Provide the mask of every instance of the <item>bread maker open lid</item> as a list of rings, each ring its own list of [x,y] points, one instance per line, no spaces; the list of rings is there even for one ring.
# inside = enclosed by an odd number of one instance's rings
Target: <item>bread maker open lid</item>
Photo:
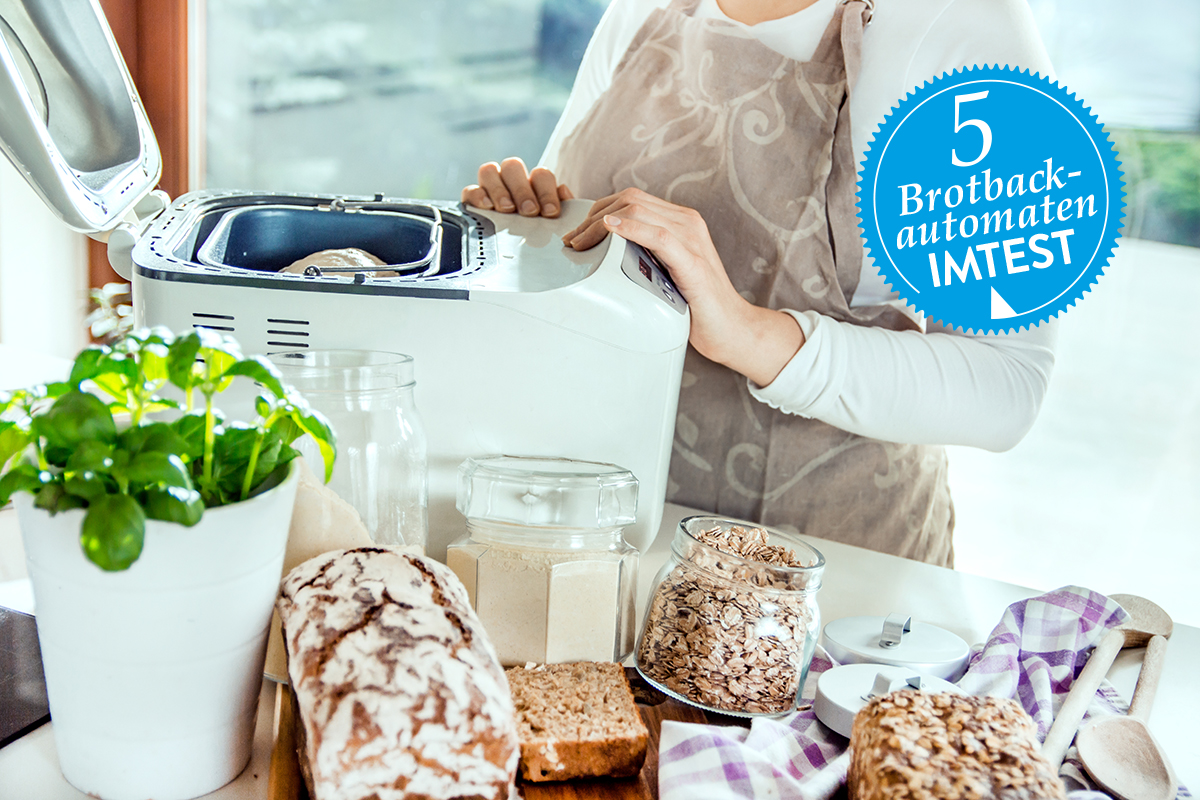
[[[157,185],[161,172],[161,154],[137,93],[97,0],[0,0],[0,143],[0,148],[43,200],[72,229],[100,238],[132,215],[141,200]]]

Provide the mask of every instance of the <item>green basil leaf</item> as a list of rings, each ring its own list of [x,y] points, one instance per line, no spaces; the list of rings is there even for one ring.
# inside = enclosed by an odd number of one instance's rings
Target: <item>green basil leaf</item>
[[[23,428],[14,421],[0,421],[0,472],[12,457],[23,452],[33,440],[32,432]]]
[[[213,478],[222,496],[234,499],[240,498],[251,456],[259,439],[261,429],[242,423],[234,423],[222,430],[216,438],[214,446],[214,459]],[[267,430],[261,430],[262,442],[258,446],[258,454],[250,484],[252,490],[275,465],[282,443],[278,436]]]
[[[67,382],[77,390],[83,381],[91,379],[103,372],[103,359],[112,352],[107,346],[93,346],[80,352],[76,358]]]
[[[130,482],[148,485],[158,485],[173,486],[191,489],[192,485],[187,469],[180,458],[176,455],[155,451],[145,451],[133,457],[125,470],[125,476]]]
[[[64,467],[74,451],[71,447],[52,444],[48,444],[43,447],[43,453],[48,464],[55,467]]]
[[[33,464],[23,463],[15,466],[7,472],[0,476],[0,506],[7,504],[13,494],[19,491],[26,491],[32,493],[39,492],[43,484],[53,479],[50,473],[41,471]]]
[[[112,458],[113,463],[109,469],[109,474],[119,482],[128,480],[126,472],[128,466],[131,459],[130,455],[127,451],[115,448]]]
[[[304,432],[312,436],[318,447],[323,459],[325,468],[325,483],[331,479],[336,455],[336,434],[328,420],[319,411],[296,408],[288,417]]]
[[[258,429],[239,420],[222,427],[215,437],[214,446],[215,466],[220,467],[235,468],[246,463],[258,437]]]
[[[162,343],[148,343],[141,348],[138,359],[144,381],[149,384],[155,384],[167,381],[169,376],[169,348]]]
[[[223,372],[222,378],[238,376],[249,377],[265,387],[278,398],[283,398],[286,394],[281,375],[277,367],[265,358],[257,355],[251,355],[233,364]]]
[[[205,418],[203,412],[191,412],[168,424],[178,434],[183,443],[182,448],[174,451],[182,456],[186,456],[194,462],[202,456],[204,451]],[[224,420],[224,416],[217,411],[215,415],[216,424],[220,426]]]
[[[177,523],[190,527],[200,521],[205,507],[198,492],[180,487],[170,486],[166,487],[152,487],[147,490],[143,505],[147,518]]]
[[[34,418],[33,426],[36,433],[46,438],[48,444],[68,448],[74,448],[84,441],[93,440],[112,442],[116,440],[116,426],[108,406],[98,398],[88,393],[74,390],[59,397],[45,413]]]
[[[236,490],[227,490],[215,482],[206,487],[200,487],[201,496],[206,508],[211,508],[230,504],[239,500],[240,496],[240,487]]]
[[[290,444],[300,437],[304,435],[305,431],[289,415],[278,418],[270,428],[277,433],[285,444]]]
[[[110,484],[105,482],[104,478],[91,471],[78,474],[67,479],[64,484],[65,489],[71,494],[79,497],[90,502],[110,493],[110,489],[114,488],[116,483]]]
[[[94,440],[90,440],[81,443],[66,460],[66,470],[73,472],[82,472],[87,471],[106,472],[112,468],[114,448],[111,444]]]
[[[250,493],[249,497],[254,497],[280,485],[287,476],[288,468],[288,464],[293,458],[289,458],[285,461],[281,461]]]
[[[120,446],[134,455],[144,451],[156,451],[190,456],[189,444],[171,424],[159,422],[127,429],[119,435]]]
[[[136,383],[138,376],[138,365],[134,353],[129,353],[114,351],[102,357],[100,362],[101,370],[100,375],[108,375],[117,376],[124,380],[126,385]]]
[[[133,497],[125,494],[107,494],[90,502],[81,530],[80,541],[86,556],[99,567],[107,571],[118,571],[126,569],[140,556],[143,547],[145,531],[145,515],[143,509]]]
[[[65,511],[85,506],[85,500],[68,492],[63,483],[53,482],[43,485],[36,495],[34,505],[39,508],[47,511],[52,515]]]
[[[118,405],[124,409],[123,403],[127,400],[128,383],[124,376],[120,374],[105,373],[97,375],[90,379],[92,384],[114,399],[114,408]]]
[[[282,444],[280,450],[277,462],[278,465],[284,465],[302,454],[297,449],[293,448],[287,444]]]
[[[46,385],[46,397],[51,398],[57,398],[67,393],[76,387],[66,382],[53,382]]]
[[[186,391],[195,386],[198,380],[195,368],[201,344],[200,335],[193,331],[178,338],[170,345],[168,355],[168,375],[171,383]]]

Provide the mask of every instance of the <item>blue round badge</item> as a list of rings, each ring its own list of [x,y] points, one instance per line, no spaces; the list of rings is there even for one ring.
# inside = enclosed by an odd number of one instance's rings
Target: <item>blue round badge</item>
[[[890,113],[868,147],[857,189],[865,245],[885,280],[909,305],[945,326],[977,333],[1008,332],[1045,321],[1072,306],[1095,282],[1111,258],[1124,214],[1123,181],[1114,149],[1101,125],[1076,97],[1047,78],[1009,68],[985,67],[947,73],[909,94]]]

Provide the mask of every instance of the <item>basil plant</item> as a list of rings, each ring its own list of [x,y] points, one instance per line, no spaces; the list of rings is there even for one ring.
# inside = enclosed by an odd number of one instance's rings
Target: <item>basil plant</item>
[[[332,474],[337,439],[328,421],[282,381],[278,369],[262,356],[244,356],[233,338],[200,328],[177,337],[164,327],[134,331],[111,346],[92,346],[78,354],[68,380],[0,395],[0,507],[18,490],[32,493],[35,506],[53,514],[76,508],[86,509],[79,538],[86,557],[109,572],[127,569],[141,554],[147,518],[195,526],[205,509],[245,500],[280,483],[298,452],[291,445],[300,435],[311,434],[323,457],[326,482]],[[259,384],[254,422],[228,422],[213,401],[239,377]],[[162,396],[172,386],[177,399]]]

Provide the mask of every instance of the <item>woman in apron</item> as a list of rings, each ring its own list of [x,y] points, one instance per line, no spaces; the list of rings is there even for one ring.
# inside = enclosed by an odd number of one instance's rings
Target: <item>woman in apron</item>
[[[557,217],[560,201],[576,196],[598,198],[586,221],[563,240],[576,250],[595,246],[611,231],[648,248],[665,264],[692,309],[667,498],[675,503],[951,567],[953,515],[944,443],[1004,449],[1018,442],[1037,414],[1053,362],[1051,325],[1008,336],[968,336],[928,326],[895,298],[864,259],[855,210],[855,160],[885,113],[906,91],[946,70],[983,61],[1050,71],[1023,0],[879,0],[880,10],[858,0],[614,0],[592,39],[570,100],[542,162],[531,174],[517,158],[481,166],[478,184],[464,189],[463,202],[504,212]]]

